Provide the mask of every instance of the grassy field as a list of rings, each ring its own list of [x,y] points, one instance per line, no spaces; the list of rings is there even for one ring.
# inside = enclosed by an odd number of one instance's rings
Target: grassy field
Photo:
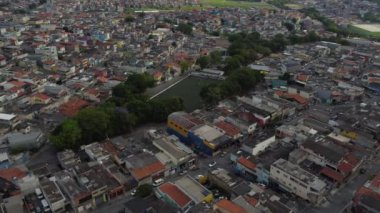
[[[177,10],[188,11],[205,9],[212,8],[240,8],[244,9],[255,8],[270,9],[274,9],[271,5],[264,2],[253,2],[245,1],[223,0],[200,0],[198,5],[191,6],[191,5],[182,6],[181,8],[151,8],[153,7],[147,8],[127,8],[125,12],[143,11],[148,11],[146,12],[158,10],[159,11],[173,11]]]
[[[302,9],[303,7],[303,5],[299,4],[285,4],[285,6],[291,9],[297,9],[295,10],[299,9]]]
[[[379,31],[372,31],[372,32],[363,28],[362,28],[359,26],[349,25],[348,28],[351,32],[356,33],[365,37],[368,37],[380,39],[380,28]]]
[[[184,103],[186,111],[190,112],[201,107],[202,107],[202,102],[200,97],[199,94],[202,87],[210,84],[218,82],[217,80],[206,79],[194,77],[189,77],[177,84],[158,96],[153,99],[158,99],[167,97],[171,97],[175,96],[180,97],[184,100]]]
[[[207,6],[219,8],[231,7],[240,8],[258,8],[269,9],[273,8],[272,6],[266,3],[258,2],[241,1],[225,0],[200,0],[200,4]]]

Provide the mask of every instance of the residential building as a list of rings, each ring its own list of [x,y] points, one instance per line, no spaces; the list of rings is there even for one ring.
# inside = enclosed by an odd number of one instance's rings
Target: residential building
[[[57,157],[58,161],[63,169],[68,169],[76,165],[81,163],[81,161],[78,155],[72,150],[65,150],[58,153],[57,152]]]
[[[191,149],[187,147],[179,141],[178,137],[174,136],[176,135],[167,136],[166,135],[162,137],[153,141],[153,145],[159,149],[162,152],[170,159],[171,165],[172,163],[171,169],[174,169],[178,171],[186,170],[196,165],[196,157]]]
[[[213,196],[212,192],[188,175],[186,175],[174,181],[174,184],[191,199],[194,203],[194,205],[196,205],[202,202],[212,202],[213,198]]]
[[[89,191],[84,187],[81,186],[77,183],[73,174],[67,170],[64,170],[54,174],[57,179],[58,186],[62,189],[62,193],[68,198],[70,205],[70,206],[74,211],[75,212],[79,212],[88,211],[95,207],[94,203],[93,205],[92,195],[91,191]]]
[[[237,196],[246,194],[251,190],[250,183],[247,182],[230,173],[226,170],[222,168],[218,168],[208,172],[208,179],[211,184],[220,188],[227,192],[231,198],[237,197]]]
[[[52,212],[64,212],[65,210],[65,198],[63,194],[58,186],[55,178],[53,177],[54,178],[47,179],[40,181],[41,190],[45,198],[49,205]]]
[[[380,174],[378,174],[371,180],[369,180],[361,187],[355,192],[354,197],[352,201],[352,208],[353,212],[380,212],[380,207],[379,203],[380,199],[380,188],[379,184],[380,180]]]
[[[42,131],[38,130],[33,130],[30,132],[19,132],[11,133],[7,135],[7,140],[11,149],[14,150],[20,150],[20,149],[24,150],[28,150],[37,149],[41,147],[46,140],[46,139]]]
[[[140,185],[146,183],[151,184],[154,180],[165,177],[165,173],[166,169],[164,164],[163,164],[152,154],[145,152],[142,153],[130,156],[125,159],[125,163],[126,167],[130,172],[135,179]]]
[[[327,191],[327,186],[325,182],[314,175],[306,171],[299,166],[292,163],[283,159],[279,159],[271,165],[270,172],[270,176],[273,180],[278,183],[281,188],[302,198],[315,204],[320,203],[324,198]]]
[[[161,185],[155,189],[155,193],[158,198],[168,203],[174,207],[174,208],[178,209],[182,212],[186,212],[187,211],[191,208],[194,203],[191,198],[190,198],[183,192],[175,184],[168,182]]]
[[[225,199],[223,199],[214,204],[213,209],[214,212],[227,213],[248,213],[248,211],[247,211],[242,207],[229,200]]]

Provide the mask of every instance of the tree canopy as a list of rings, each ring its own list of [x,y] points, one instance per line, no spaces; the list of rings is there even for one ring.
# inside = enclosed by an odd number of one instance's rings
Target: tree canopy
[[[82,110],[74,117],[66,120],[59,126],[55,130],[51,135],[50,139],[55,146],[60,149],[77,149],[82,145],[97,141],[105,140],[105,138],[127,133],[134,127],[149,122],[161,122],[165,121],[168,115],[173,112],[183,110],[184,107],[182,99],[175,97],[154,100],[150,100],[143,94],[147,88],[151,87],[154,83],[151,78],[145,74],[136,74],[129,77],[127,81],[113,88],[113,97],[106,102],[97,107],[87,108]]]
[[[191,35],[193,31],[193,26],[191,24],[185,23],[180,23],[177,28],[177,30],[178,30],[183,33],[187,35]]]

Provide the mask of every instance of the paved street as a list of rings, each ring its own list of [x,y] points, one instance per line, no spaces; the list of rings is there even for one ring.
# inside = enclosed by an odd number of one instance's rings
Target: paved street
[[[328,201],[327,205],[317,208],[309,207],[302,210],[303,213],[316,212],[324,213],[329,212],[342,212],[347,205],[353,197],[355,191],[359,188],[372,176],[376,174],[380,171],[380,159],[377,155],[377,158],[371,161],[366,165],[363,166],[368,170],[365,174],[358,174],[344,186],[335,194],[327,197]]]

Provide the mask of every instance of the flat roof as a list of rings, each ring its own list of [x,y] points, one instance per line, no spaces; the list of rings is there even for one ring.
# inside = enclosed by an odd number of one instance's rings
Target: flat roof
[[[306,171],[299,166],[281,158],[272,164],[272,166],[280,170],[281,170],[295,178],[300,180],[318,191],[320,191],[324,188],[326,187],[326,183],[320,179],[316,176]]]
[[[189,154],[182,150],[178,147],[172,142],[170,140],[168,137],[163,137],[159,139],[154,141],[153,144],[157,146],[158,148],[167,152],[171,155],[175,157],[176,159],[181,160],[181,158],[184,158]]]
[[[208,125],[204,125],[200,127],[195,129],[193,132],[194,132],[194,134],[202,138],[203,139],[207,140],[209,142],[214,142],[212,141],[224,135],[225,134],[221,131],[215,128]]]
[[[65,199],[63,195],[55,181],[49,180],[42,180],[44,181],[40,181],[41,188],[50,204],[52,204],[61,200],[63,200]]]
[[[199,183],[187,175],[175,181],[175,184],[184,192],[194,201],[197,203],[199,203],[203,201],[205,197],[212,193],[208,190],[208,189],[204,187]]]
[[[7,121],[11,120],[17,116],[13,114],[10,114],[0,113],[0,120],[7,120]]]

